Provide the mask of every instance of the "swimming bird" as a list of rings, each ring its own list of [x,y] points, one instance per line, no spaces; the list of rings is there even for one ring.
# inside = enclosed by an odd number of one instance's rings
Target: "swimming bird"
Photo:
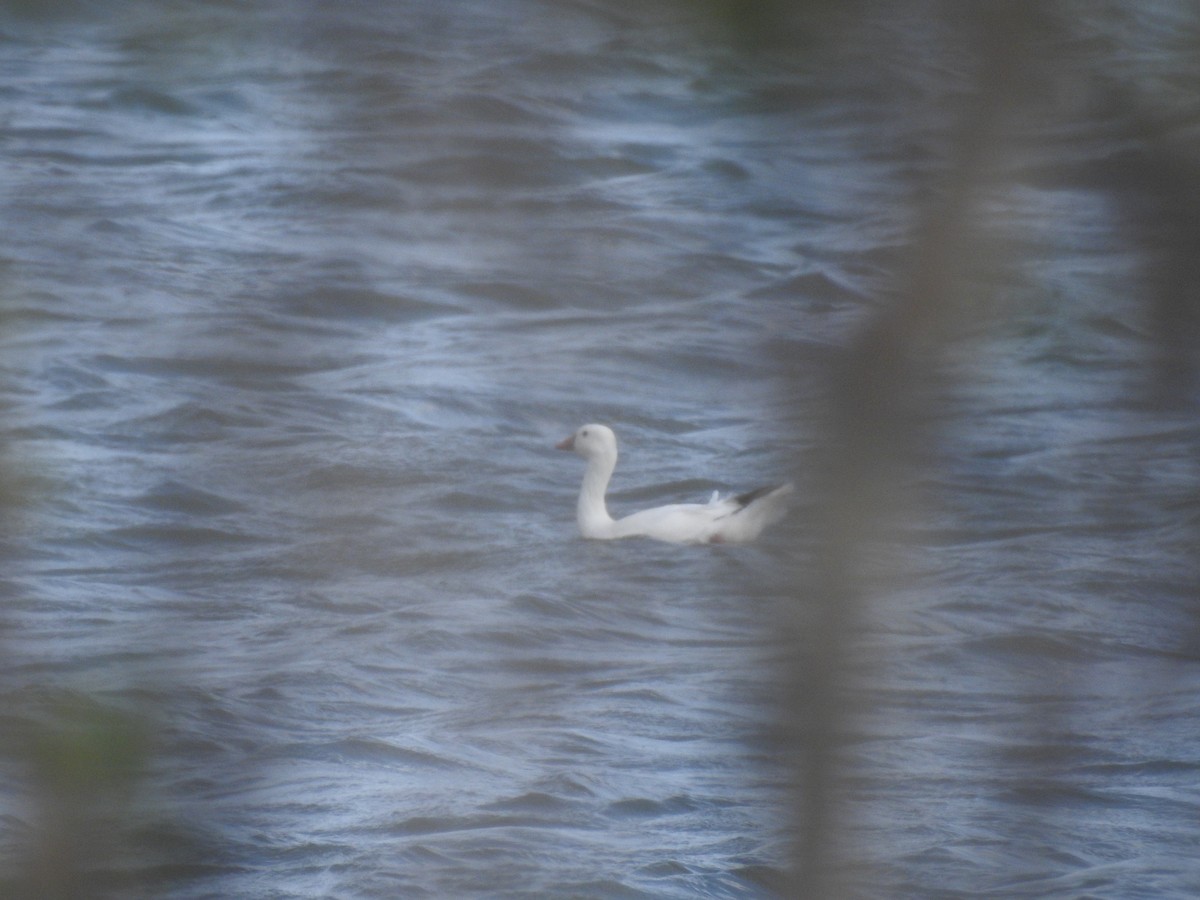
[[[676,543],[743,543],[755,539],[764,528],[782,518],[786,511],[784,498],[794,490],[791,483],[763,488],[721,499],[715,491],[708,503],[675,504],[649,509],[614,520],[607,510],[605,495],[618,458],[617,439],[611,428],[600,424],[586,424],[556,445],[556,449],[573,451],[588,460],[577,505],[577,523],[584,538],[607,540],[638,536]]]

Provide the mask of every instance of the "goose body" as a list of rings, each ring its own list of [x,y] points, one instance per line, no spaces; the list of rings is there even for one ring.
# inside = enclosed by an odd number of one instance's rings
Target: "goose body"
[[[561,450],[572,450],[585,458],[587,464],[577,504],[577,523],[584,538],[607,540],[638,536],[676,543],[741,543],[753,540],[767,526],[779,520],[787,510],[784,499],[793,489],[790,483],[756,490],[722,499],[715,492],[708,503],[674,504],[649,509],[615,520],[608,514],[605,495],[618,458],[616,436],[608,426],[589,423],[555,446]]]

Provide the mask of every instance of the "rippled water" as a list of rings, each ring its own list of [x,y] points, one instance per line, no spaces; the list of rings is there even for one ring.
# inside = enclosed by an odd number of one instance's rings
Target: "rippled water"
[[[821,598],[822,525],[812,464],[827,448],[827,375],[909,269],[917,210],[948,159],[969,61],[954,14],[814,18],[795,33],[768,35],[711,5],[501,2],[425,3],[24,5],[0,17],[0,136],[9,227],[0,255],[7,495],[0,841],[8,886],[56,884],[55,866],[78,870],[88,893],[180,897],[786,897],[806,795],[798,769],[806,713],[789,680]],[[903,481],[904,510],[864,564],[872,584],[858,613],[838,839],[865,896],[1190,896],[1199,888],[1196,626],[1197,429],[1194,399],[1148,401],[1158,339],[1143,272],[1150,257],[1130,232],[1104,164],[1136,144],[1119,115],[1064,96],[1026,124],[1038,149],[1006,159],[985,216],[1001,247],[968,276],[968,319],[945,348],[934,443]],[[792,477],[801,498],[788,522],[744,549],[581,541],[573,523],[581,462],[551,447],[590,420],[613,423],[623,442],[612,502],[618,512]],[[1074,20],[1075,51],[1178,93],[1192,19],[1168,5]],[[1085,91],[1069,71],[1057,94]]]

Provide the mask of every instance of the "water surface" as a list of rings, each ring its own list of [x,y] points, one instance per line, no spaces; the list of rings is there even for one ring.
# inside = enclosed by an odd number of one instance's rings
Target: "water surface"
[[[1,841],[13,890],[81,882],[100,895],[194,897],[787,897],[804,806],[805,705],[792,680],[822,602],[825,537],[814,462],[829,450],[829,382],[864,326],[887,310],[911,269],[921,209],[947,170],[973,69],[963,16],[853,13],[770,35],[702,6],[507,2],[428,4],[53,4],[0,18],[7,237],[2,252],[6,503]],[[987,192],[988,255],[962,281],[963,318],[941,348],[932,443],[896,478],[903,497],[884,539],[864,544],[841,773],[839,842],[862,896],[1192,896],[1199,886],[1196,623],[1197,431],[1193,391],[1162,404],[1151,390],[1159,348],[1144,245],[1129,226],[1130,187],[1104,166],[1139,145],[1120,109],[1097,111],[1064,76]],[[551,447],[585,420],[612,423],[623,441],[612,504],[618,512],[794,478],[799,500],[789,520],[750,548],[585,543],[572,523],[581,462]],[[1085,74],[1100,66],[1147,90],[1184,76],[1189,16],[1138,8],[1054,31]]]

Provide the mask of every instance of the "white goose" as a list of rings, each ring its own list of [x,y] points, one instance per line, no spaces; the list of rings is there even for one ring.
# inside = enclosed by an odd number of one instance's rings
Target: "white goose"
[[[618,458],[616,435],[608,426],[588,423],[556,445],[557,449],[574,451],[586,459],[587,464],[577,505],[577,523],[584,538],[608,540],[636,536],[643,536],[674,543],[739,543],[753,540],[767,526],[781,519],[787,510],[783,499],[793,490],[791,483],[763,488],[721,500],[715,491],[708,504],[675,504],[649,509],[615,520],[608,513],[605,500],[606,491]]]

